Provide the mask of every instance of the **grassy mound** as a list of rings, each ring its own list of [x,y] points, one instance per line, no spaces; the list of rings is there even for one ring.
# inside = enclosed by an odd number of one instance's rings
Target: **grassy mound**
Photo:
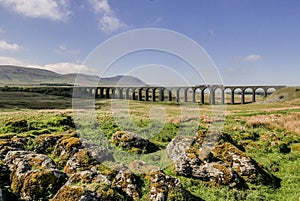
[[[267,98],[265,102],[268,103],[275,102],[279,102],[290,101],[296,99],[300,99],[300,86],[298,87],[288,87],[280,89],[276,91],[271,95]]]

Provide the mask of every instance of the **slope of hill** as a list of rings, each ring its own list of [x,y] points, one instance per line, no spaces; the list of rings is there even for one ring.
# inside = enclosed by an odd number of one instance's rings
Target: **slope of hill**
[[[137,78],[132,76],[118,76],[105,78],[101,78],[101,79],[97,76],[93,75],[79,74],[80,75],[74,74],[67,74],[63,75],[47,70],[40,69],[15,66],[5,65],[0,65],[0,86],[31,86],[48,85],[46,84],[53,85],[74,85],[72,84],[81,85],[86,85],[90,86],[101,85],[106,86],[110,85],[115,85],[117,84],[123,86],[142,86],[146,85],[144,82]]]
[[[277,102],[290,101],[295,99],[299,99],[300,97],[300,87],[286,87],[281,89],[280,89],[276,91],[267,98],[265,102]]]

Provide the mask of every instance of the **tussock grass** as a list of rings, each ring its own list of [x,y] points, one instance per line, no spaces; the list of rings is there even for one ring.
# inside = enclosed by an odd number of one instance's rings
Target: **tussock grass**
[[[246,118],[247,124],[248,126],[255,127],[266,126],[264,127],[283,129],[294,132],[298,134],[300,134],[300,113],[291,113],[289,114],[277,114],[263,115],[259,115]]]

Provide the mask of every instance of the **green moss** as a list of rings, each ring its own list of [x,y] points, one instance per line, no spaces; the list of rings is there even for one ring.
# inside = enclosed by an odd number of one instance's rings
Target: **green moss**
[[[80,199],[85,193],[85,189],[83,187],[75,186],[63,186],[58,192],[55,198],[50,200],[51,201],[75,201],[80,200]]]

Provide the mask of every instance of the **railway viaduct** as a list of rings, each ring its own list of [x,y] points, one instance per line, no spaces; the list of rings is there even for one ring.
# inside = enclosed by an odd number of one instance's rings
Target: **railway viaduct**
[[[206,98],[209,104],[234,104],[238,103],[243,104],[250,102],[256,102],[256,97],[258,94],[267,97],[272,91],[280,89],[286,86],[234,86],[212,85],[197,85],[190,87],[164,87],[154,86],[132,87],[75,87],[78,95],[79,91],[81,95],[86,96],[98,98],[115,99],[128,99],[142,101],[159,101],[188,102],[198,102],[204,104]],[[251,101],[246,102],[245,95],[252,96]],[[230,97],[230,101],[225,103],[225,94]],[[240,102],[236,102],[236,96],[240,96],[241,98]]]

